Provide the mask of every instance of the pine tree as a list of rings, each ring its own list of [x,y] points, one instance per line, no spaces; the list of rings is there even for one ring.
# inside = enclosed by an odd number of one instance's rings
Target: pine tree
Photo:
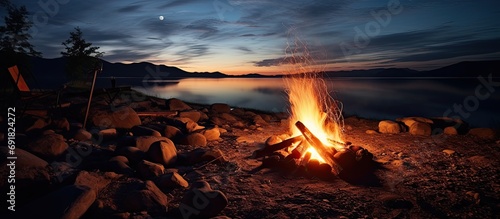
[[[33,45],[29,41],[32,37],[27,31],[34,25],[28,18],[28,12],[25,6],[17,7],[11,4],[7,1],[2,1],[1,4],[2,6],[6,6],[8,14],[4,18],[5,22],[5,26],[0,26],[0,50],[2,53],[15,54],[19,54],[37,56],[41,56],[41,53],[35,50]]]
[[[100,63],[99,57],[102,57],[103,53],[98,51],[99,47],[92,46],[92,43],[87,42],[83,37],[83,33],[79,27],[76,27],[74,32],[70,32],[70,37],[61,44],[65,46],[65,51],[60,52],[63,56],[68,58],[68,61],[66,69],[69,79],[75,82],[80,81],[85,81],[91,74]]]

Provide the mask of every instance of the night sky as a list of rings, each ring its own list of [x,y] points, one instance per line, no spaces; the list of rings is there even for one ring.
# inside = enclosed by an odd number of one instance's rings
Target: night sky
[[[85,39],[105,52],[103,59],[112,62],[139,62],[144,61],[178,67],[188,71],[219,71],[230,74],[257,73],[280,73],[283,69],[282,63],[287,44],[299,39],[306,43],[314,62],[328,70],[363,69],[381,67],[407,67],[419,70],[431,69],[466,60],[488,60],[500,58],[500,0],[360,0],[287,1],[279,0],[186,0],[152,1],[123,0],[119,1],[85,0],[59,0],[62,4],[46,7],[33,0],[17,0],[12,2],[19,6],[24,4],[31,13],[30,18],[35,24],[31,31],[35,47],[46,58],[60,57],[60,53],[64,48],[61,44],[78,25],[82,29]],[[1,16],[6,14],[2,9]]]

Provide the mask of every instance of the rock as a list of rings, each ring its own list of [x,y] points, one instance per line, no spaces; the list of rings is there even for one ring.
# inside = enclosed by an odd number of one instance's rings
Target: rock
[[[496,164],[491,161],[491,160],[484,156],[477,155],[470,157],[466,160],[468,160],[474,165],[480,167],[486,167],[491,166]]]
[[[259,115],[257,115],[253,117],[253,120],[254,124],[259,125],[264,125],[268,123]]]
[[[234,108],[231,112],[233,115],[239,116],[241,116],[239,117],[244,116],[245,112],[245,110],[240,108]]]
[[[223,119],[228,122],[234,122],[238,121],[237,118],[232,115],[228,113],[223,113],[219,116]]]
[[[222,162],[227,162],[227,160],[224,156],[224,155],[220,149],[212,149],[214,150],[209,150],[204,153],[201,157],[201,160],[204,161],[211,161],[215,159],[217,159],[219,162],[224,163]]]
[[[200,130],[204,129],[206,127],[198,125],[197,123],[193,121],[188,121],[190,122],[185,123],[186,129],[188,133],[190,133]]]
[[[183,133],[182,134],[181,130],[174,126],[168,125],[165,128],[164,132],[164,136],[170,139],[174,139],[180,137]]]
[[[166,106],[168,110],[182,111],[187,110],[191,110],[192,108],[188,105],[182,101],[178,99],[174,98],[173,98],[166,100]]]
[[[184,138],[179,141],[181,144],[188,145],[204,147],[207,145],[207,140],[203,134],[197,133],[191,133]]]
[[[129,161],[127,157],[119,155],[120,156],[115,156],[109,159],[109,161],[119,161],[124,163],[128,165],[129,163]]]
[[[44,135],[40,137],[33,142],[28,145],[28,150],[44,158],[53,159],[60,156],[61,155],[68,149],[68,145],[65,141],[64,137],[62,135],[56,134],[47,134],[49,135]]]
[[[171,140],[167,139],[166,140],[158,141],[153,143],[150,147],[148,151],[146,152],[148,159],[154,162],[159,163],[166,166],[169,166],[175,163],[177,158],[177,150],[174,144]]]
[[[157,131],[153,129],[147,127],[141,126],[134,126],[133,128],[132,126],[131,132],[132,132],[134,136],[152,136],[161,137],[162,135]]]
[[[16,201],[23,198],[24,195],[31,196],[47,190],[50,182],[50,177],[48,169],[48,163],[44,160],[20,148],[16,148],[14,157],[16,155],[15,166],[16,170],[15,174],[16,184]],[[7,180],[10,175],[10,166],[7,165],[12,161],[6,158],[12,156],[8,147],[0,146],[0,178],[5,180],[0,180],[0,188],[7,188],[9,185]]]
[[[26,129],[25,130],[26,132],[34,130],[40,130],[45,128],[48,124],[46,120],[44,119],[39,118],[37,119],[33,119],[33,121],[27,123],[31,123],[29,124],[28,124]]]
[[[384,206],[395,209],[408,209],[413,207],[413,204],[409,201],[400,196],[395,194],[387,193],[388,194],[383,194],[379,196],[379,198],[382,202],[384,205]]]
[[[140,161],[137,167],[137,171],[142,178],[145,179],[151,179],[159,176],[163,174],[165,169],[163,165],[156,163],[150,162],[146,160]]]
[[[183,218],[208,218],[217,216],[227,205],[228,201],[225,195],[220,191],[216,190],[212,190],[209,184],[205,181],[197,181],[192,187],[192,189],[185,193],[180,203],[179,208]]]
[[[104,164],[101,168],[101,170],[106,171],[114,172],[118,174],[132,175],[134,174],[134,170],[129,166],[125,163],[121,161],[117,161],[116,160],[112,161],[109,161],[105,163]]]
[[[186,112],[181,112],[179,113],[179,117],[182,117],[191,119],[192,121],[198,123],[196,122],[200,121],[201,116],[202,116],[200,112],[196,111],[184,111]]]
[[[429,124],[433,124],[434,122],[430,119],[422,117],[403,117],[405,118],[400,118],[396,119],[396,121],[404,123],[407,127],[411,127],[414,122],[420,122]]]
[[[256,140],[249,138],[251,137],[245,136],[241,136],[239,137],[235,140],[239,143],[245,143],[243,142],[250,143],[254,143],[255,141]]]
[[[93,190],[85,186],[75,185],[70,185],[53,192],[22,207],[18,212],[16,210],[16,218],[39,218],[43,215],[43,218],[81,218],[83,215],[96,199],[96,192]]]
[[[369,129],[371,130],[366,130],[365,133],[371,135],[377,134],[378,132],[374,130],[373,130]]]
[[[455,151],[453,150],[447,149],[443,149],[445,150],[441,151],[449,156],[453,155],[454,153],[455,155]]]
[[[220,133],[219,128],[218,128],[214,127],[216,128],[211,128],[203,130],[200,133],[204,135],[207,141],[211,141],[218,140],[220,137]]]
[[[168,204],[167,197],[152,181],[146,181],[144,188],[145,189],[137,190],[128,193],[125,197],[123,201],[124,211],[134,212],[147,211],[153,214],[160,214],[162,215],[166,213],[168,208],[167,207]]]
[[[494,130],[490,128],[474,128],[469,130],[468,134],[484,139],[491,140],[495,140],[497,137],[495,130]]]
[[[265,122],[268,123],[272,121],[272,116],[267,114],[260,114],[260,115]]]
[[[279,143],[283,141],[280,137],[273,135],[271,136],[267,139],[266,138],[265,144],[266,146],[273,145]]]
[[[94,125],[99,127],[108,128],[118,128],[129,129],[137,125],[141,125],[141,120],[137,114],[132,108],[128,107],[123,107],[111,110],[109,109],[101,110],[97,110],[91,113],[91,119]]]
[[[97,194],[110,183],[117,178],[118,178],[118,175],[114,174],[98,172],[89,172],[84,170],[84,171],[79,172],[76,178],[74,185],[81,186],[85,186],[92,189],[92,190],[96,191]]]
[[[74,139],[80,141],[88,141],[92,139],[92,134],[86,130],[84,129],[78,129],[75,134],[73,138]]]
[[[137,138],[136,137],[136,141],[135,146],[141,150],[141,151],[146,152],[148,151],[150,147],[154,142],[161,141],[169,141],[171,140],[165,137],[151,136],[141,136]]]
[[[444,130],[444,134],[449,135],[457,135],[458,133],[457,129],[453,126],[448,126],[450,127],[445,127]]]
[[[135,165],[143,159],[145,155],[145,152],[141,151],[139,148],[135,147],[124,147],[117,150],[117,155],[125,156],[131,164]]]
[[[69,121],[65,118],[55,118],[57,119],[53,119],[50,126],[54,129],[57,130],[66,131],[66,132],[70,130],[70,125]]]
[[[382,133],[392,134],[396,134],[401,132],[401,126],[397,123],[393,121],[387,120],[383,120],[385,121],[380,121],[378,126],[379,128],[379,132]]]
[[[231,111],[231,109],[229,105],[222,103],[215,103],[211,105],[210,108],[211,111],[217,113],[230,113]]]
[[[218,127],[220,128],[218,128],[221,135],[222,134],[229,132],[226,130],[226,129]]]
[[[409,133],[413,135],[419,135],[426,136],[430,136],[432,132],[430,124],[428,123],[416,121],[414,122],[413,122],[409,128]]]
[[[118,133],[117,129],[114,128],[111,128],[107,129],[99,130],[97,134],[98,134],[99,137],[98,138],[103,140],[104,141],[108,141],[117,139],[118,135]]]
[[[160,176],[154,181],[157,186],[162,190],[165,190],[175,188],[187,188],[189,185],[187,181],[180,175],[176,172],[171,172]]]

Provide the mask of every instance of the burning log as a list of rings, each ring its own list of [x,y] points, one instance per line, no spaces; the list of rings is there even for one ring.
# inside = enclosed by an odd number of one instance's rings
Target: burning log
[[[332,172],[337,175],[344,169],[339,165],[336,162],[333,158],[336,152],[337,151],[333,148],[329,148],[326,146],[312,133],[309,130],[302,122],[298,121],[295,124],[296,126],[303,135],[306,141],[313,146],[316,150],[326,162],[327,163],[332,167]]]
[[[254,158],[262,157],[270,154],[276,151],[289,147],[295,143],[303,140],[305,138],[302,136],[295,136],[295,137],[287,139],[279,143],[272,145],[267,145],[263,148],[255,151],[253,155]]]

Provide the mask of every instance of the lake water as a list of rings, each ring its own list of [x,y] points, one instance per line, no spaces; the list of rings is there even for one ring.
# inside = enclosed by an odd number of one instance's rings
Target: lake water
[[[444,116],[461,118],[473,126],[488,127],[500,127],[500,87],[492,90],[486,89],[477,78],[459,79],[400,79],[350,78],[342,78],[338,79],[327,79],[326,81],[332,96],[343,103],[344,108],[343,115],[355,115],[366,118],[379,119],[395,119],[400,117],[409,116],[440,117]],[[239,78],[205,79],[196,78],[164,81],[148,82],[141,86],[133,87],[137,90],[146,94],[163,98],[178,98],[185,101],[204,104],[221,103],[226,103],[232,106],[276,112],[286,112],[288,105],[287,97],[284,91],[283,78]]]

